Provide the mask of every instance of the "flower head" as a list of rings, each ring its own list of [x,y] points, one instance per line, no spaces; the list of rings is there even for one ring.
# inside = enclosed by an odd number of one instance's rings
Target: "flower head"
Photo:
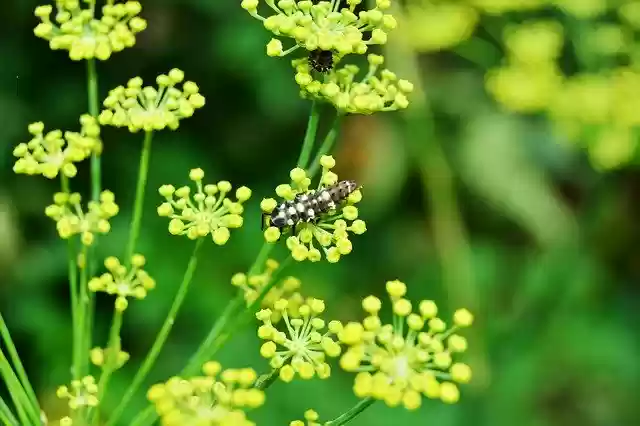
[[[272,13],[265,17],[258,13],[259,0],[243,0],[240,5],[253,16],[263,22],[264,27],[278,37],[291,39],[296,44],[284,51],[282,41],[278,38],[272,39],[267,46],[268,56],[283,56],[301,47],[309,51],[320,49],[326,51],[333,51],[341,55],[353,53],[363,54],[367,51],[368,45],[381,45],[387,43],[387,33],[395,28],[397,24],[393,16],[382,12],[390,7],[391,0],[376,0],[374,8],[361,11],[356,15],[353,11],[363,0],[347,0],[345,7],[341,7],[342,1],[281,0],[276,3],[274,0],[265,0]]]
[[[114,194],[110,191],[103,191],[98,202],[92,200],[88,204],[88,212],[83,212],[81,205],[81,196],[77,193],[66,193],[62,192],[54,194],[54,204],[48,206],[45,210],[46,215],[56,221],[56,227],[61,238],[66,239],[74,235],[80,235],[82,243],[87,246],[92,245],[96,233],[105,234],[109,232],[110,228],[109,219],[116,215],[119,210],[114,198]]]
[[[89,115],[82,115],[80,119],[81,131],[77,132],[54,130],[44,133],[44,124],[40,122],[31,123],[28,127],[28,131],[34,137],[28,142],[19,144],[13,151],[14,156],[18,158],[15,163],[13,169],[15,173],[32,175],[39,174],[51,179],[57,177],[59,173],[70,178],[76,175],[77,169],[74,163],[80,162],[87,158],[93,153],[101,153],[102,145],[100,138],[100,129],[95,119]]]
[[[61,386],[57,389],[56,394],[59,398],[68,400],[68,405],[71,410],[76,410],[82,407],[94,407],[98,405],[98,387],[93,376],[86,376],[80,380],[73,380],[69,386]]]
[[[350,253],[353,248],[348,233],[361,234],[366,231],[366,223],[358,218],[358,210],[355,206],[363,197],[353,181],[338,182],[338,176],[330,170],[336,165],[332,156],[323,156],[321,160],[322,174],[317,190],[310,190],[311,180],[303,169],[297,168],[293,169],[290,174],[292,184],[279,185],[276,189],[277,195],[286,201],[279,206],[276,200],[271,198],[263,199],[261,206],[263,212],[271,217],[269,222],[271,226],[263,233],[267,242],[276,242],[284,231],[290,230],[292,235],[287,238],[286,244],[295,260],[300,261],[309,260],[313,262],[321,260],[322,256],[321,249],[329,262],[337,262],[341,256]],[[312,216],[303,210],[307,204],[314,211]],[[301,220],[305,214],[309,221]],[[320,250],[314,244],[314,239],[318,243]],[[289,223],[285,222],[287,215],[290,219]],[[282,222],[282,227],[273,226]],[[298,221],[291,219],[295,215]]]
[[[168,426],[198,425],[203,426],[251,426],[255,424],[247,419],[244,410],[256,408],[264,404],[264,393],[260,390],[252,388],[257,376],[253,369],[228,369],[221,372],[220,364],[212,361],[205,364],[203,368],[205,375],[188,379],[173,377],[165,383],[152,386],[148,393],[148,398],[155,406],[157,412],[162,420],[162,424]]]
[[[139,76],[129,80],[126,87],[119,86],[111,90],[103,103],[105,109],[99,115],[100,124],[118,127],[127,127],[132,133],[140,130],[149,131],[161,130],[167,128],[174,130],[178,128],[180,120],[191,117],[196,109],[203,107],[206,99],[199,93],[199,87],[192,81],[185,81],[181,90],[175,86],[184,81],[184,73],[178,69],[173,69],[167,74],[158,76],[156,80],[158,88],[147,86],[143,87],[143,81]]]
[[[382,324],[378,314],[381,308],[381,301],[372,295],[363,300],[363,308],[369,315],[360,323],[347,323],[338,334],[338,339],[348,347],[340,361],[342,368],[351,372],[358,372],[354,384],[354,391],[358,397],[372,397],[383,401],[390,406],[402,405],[408,409],[417,409],[421,404],[422,395],[431,398],[439,398],[446,403],[456,403],[460,393],[454,382],[465,383],[471,379],[471,371],[467,364],[453,363],[453,356],[467,349],[466,339],[456,333],[459,328],[470,326],[474,318],[465,308],[456,311],[453,318],[454,325],[448,328],[444,321],[437,317],[437,305],[431,300],[421,300],[417,312],[412,312],[411,302],[405,298],[406,285],[398,280],[387,282],[386,288],[391,300],[394,317],[393,324]]]
[[[145,257],[139,254],[133,254],[131,261],[131,266],[128,268],[120,263],[118,259],[112,256],[105,259],[104,264],[108,272],[104,273],[99,277],[95,277],[90,280],[88,284],[90,290],[94,292],[102,291],[117,296],[116,303],[116,308],[122,311],[128,306],[127,298],[132,297],[139,299],[143,299],[151,289],[155,288],[155,281],[142,269],[145,263]]]
[[[96,0],[56,0],[56,12],[52,22],[51,17],[53,10],[51,5],[38,6],[35,10],[35,15],[42,21],[34,29],[35,36],[48,40],[52,50],[68,50],[71,60],[93,59],[105,60],[110,57],[112,53],[121,51],[134,45],[136,40],[136,34],[144,30],[147,24],[145,20],[137,16],[141,10],[141,4],[137,1],[118,2],[111,0],[101,8],[102,17],[96,18]]]
[[[318,422],[319,416],[317,412],[311,409],[305,411],[304,416],[305,421],[299,420],[292,421],[289,426],[321,426],[321,423]]]
[[[90,350],[90,359],[92,364],[99,367],[102,367],[106,365],[111,365],[115,366],[115,369],[119,369],[129,360],[130,356],[126,351],[119,350],[116,357],[115,362],[112,362],[111,357],[114,352],[113,348],[102,348],[96,347]]]
[[[186,186],[176,189],[171,185],[164,185],[159,188],[159,193],[167,200],[157,208],[159,216],[170,217],[169,232],[174,235],[187,235],[191,240],[211,235],[214,242],[219,245],[223,245],[230,239],[230,229],[239,228],[244,224],[242,214],[244,210],[242,204],[250,198],[251,190],[244,186],[235,190],[236,202],[226,196],[232,191],[232,185],[227,181],[221,181],[216,184],[201,184],[205,173],[200,169],[191,169],[189,177],[196,185],[196,193],[192,195],[190,187]]]
[[[293,312],[288,309],[288,302],[285,298],[278,301],[274,304],[274,310],[279,311],[286,325],[286,332],[278,330],[271,320],[273,313],[271,309],[264,309],[258,312],[255,316],[264,323],[258,328],[258,336],[266,341],[262,346],[260,352],[262,356],[270,360],[271,367],[280,371],[279,376],[284,381],[289,382],[297,375],[304,379],[309,379],[317,375],[321,380],[330,376],[330,366],[325,362],[326,356],[333,357],[339,356],[341,351],[340,345],[331,338],[335,333],[334,326],[339,323],[331,321],[328,325],[318,316],[325,310],[325,305],[322,300],[310,298]]]
[[[248,276],[244,273],[238,273],[233,276],[231,280],[231,284],[241,289],[244,293],[244,298],[248,305],[254,302],[266,287],[271,285],[272,277],[273,273],[279,268],[278,262],[272,259],[268,259],[265,264],[265,270],[261,273],[255,274]],[[289,303],[289,310],[295,309],[301,305],[304,301],[303,297],[298,291],[301,285],[300,279],[290,276],[274,283],[264,296],[261,303],[261,308],[272,308],[277,301],[281,299],[287,299]],[[274,311],[272,316],[271,321],[275,323],[281,319],[280,311]]]
[[[407,96],[413,89],[413,85],[409,81],[397,78],[396,74],[387,69],[381,70],[378,77],[378,70],[385,60],[381,55],[369,54],[368,58],[369,68],[366,74],[358,80],[359,66],[349,64],[318,77],[314,73],[308,61],[304,59],[293,60],[292,63],[297,72],[295,78],[301,90],[301,95],[306,98],[329,102],[339,111],[344,113],[363,114],[372,114],[376,112],[397,110],[407,108],[409,104]]]

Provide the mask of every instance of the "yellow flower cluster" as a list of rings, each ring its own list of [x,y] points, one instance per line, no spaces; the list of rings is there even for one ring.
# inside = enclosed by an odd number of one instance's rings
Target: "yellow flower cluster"
[[[570,78],[558,93],[549,113],[561,131],[571,139],[583,139],[587,141],[587,149],[594,166],[601,169],[611,169],[627,163],[633,159],[637,152],[638,144],[636,135],[640,125],[640,99],[637,95],[640,91],[640,71],[622,68],[599,74],[580,74]]]
[[[320,261],[322,257],[321,248],[329,262],[335,263],[344,255],[349,254],[352,250],[352,244],[349,238],[349,233],[360,235],[366,231],[366,223],[358,218],[358,209],[354,205],[361,201],[362,196],[360,190],[355,190],[347,199],[343,206],[336,206],[335,211],[331,211],[324,215],[320,216],[317,222],[300,223],[295,228],[295,234],[288,237],[286,243],[294,260],[301,261],[308,260],[314,262]],[[276,194],[286,200],[293,200],[301,194],[311,194],[328,186],[338,183],[338,176],[330,170],[336,165],[332,156],[323,156],[320,162],[322,169],[322,174],[317,191],[309,190],[311,182],[305,171],[299,168],[293,169],[290,173],[292,184],[279,185],[276,189]],[[269,227],[264,234],[266,242],[275,243],[281,237],[281,231],[275,227]],[[261,205],[262,211],[269,216],[278,205],[274,198],[262,199]],[[320,250],[313,243],[314,239],[319,243]]]
[[[437,51],[454,47],[470,37],[475,29],[479,19],[479,12],[469,4],[453,2],[435,3],[422,0],[414,0],[407,3],[405,10],[405,17],[400,23],[400,36],[419,51]]]
[[[80,380],[73,380],[70,387],[66,386],[61,386],[57,389],[56,394],[58,398],[68,400],[67,404],[70,409],[74,411],[82,407],[93,407],[97,406],[99,402],[98,397],[98,387],[93,376],[86,376]]]
[[[74,163],[80,162],[87,158],[93,153],[101,153],[102,145],[100,138],[100,129],[95,119],[89,115],[82,115],[80,119],[81,131],[77,132],[55,130],[44,133],[44,124],[40,122],[31,123],[28,127],[28,131],[34,137],[28,142],[19,144],[13,151],[14,156],[18,157],[13,168],[14,172],[19,174],[42,175],[50,179],[57,177],[59,173],[70,178],[77,174],[77,169]]]
[[[506,65],[488,72],[486,78],[487,89],[496,99],[500,103],[512,111],[529,113],[543,111],[553,102],[555,95],[563,84],[563,76],[557,65],[556,61],[560,54],[563,46],[563,29],[561,25],[555,22],[540,21],[507,28],[504,38],[507,51]]]
[[[271,321],[272,309],[264,309],[258,312],[255,316],[264,323],[258,328],[258,336],[265,341],[260,350],[261,355],[270,360],[270,366],[275,369],[279,369],[279,379],[289,383],[297,374],[303,379],[310,379],[315,376],[324,379],[330,376],[330,367],[325,361],[326,356],[333,357],[339,356],[341,351],[340,345],[330,337],[339,331],[340,323],[333,321],[328,324],[318,316],[324,312],[325,305],[322,300],[310,298],[305,303],[296,308],[294,312],[289,311],[287,299],[281,299],[274,304],[274,310],[279,312],[284,320],[287,332],[279,331]]]
[[[429,398],[438,398],[447,403],[456,403],[459,398],[459,391],[454,382],[467,383],[471,377],[471,369],[465,364],[453,362],[453,354],[466,351],[467,345],[466,338],[454,333],[460,328],[472,325],[473,317],[466,309],[456,311],[453,318],[454,325],[448,329],[444,321],[437,317],[437,306],[433,301],[424,300],[419,303],[418,311],[414,313],[411,302],[405,298],[406,285],[398,280],[386,282],[386,289],[391,299],[394,318],[392,324],[382,324],[379,314],[382,302],[372,295],[363,300],[363,308],[369,315],[360,323],[351,322],[345,325],[338,334],[340,341],[348,347],[339,362],[345,371],[358,372],[354,384],[354,392],[359,398],[370,397],[383,401],[390,406],[402,405],[409,410],[420,408],[423,395]]]
[[[50,48],[54,50],[68,50],[71,60],[79,60],[96,58],[100,60],[106,60],[115,52],[121,51],[128,47],[132,47],[136,41],[136,34],[144,30],[147,24],[145,20],[137,16],[141,11],[141,4],[137,1],[117,2],[113,0],[107,0],[106,4],[101,8],[102,14],[101,19],[96,18],[96,0],[56,0],[56,12],[52,23],[51,16],[53,9],[51,5],[38,6],[35,10],[35,15],[42,21],[33,29],[36,36],[49,41]],[[86,3],[86,7],[82,7],[81,3]]]
[[[168,229],[172,235],[184,235],[193,240],[211,235],[214,242],[219,245],[223,245],[230,239],[230,229],[239,228],[244,224],[242,214],[244,210],[242,204],[250,198],[251,190],[244,186],[237,189],[235,195],[238,201],[234,202],[226,196],[232,189],[232,185],[227,181],[221,181],[216,184],[209,184],[203,185],[204,173],[202,169],[197,168],[190,171],[189,177],[196,185],[196,193],[191,195],[191,187],[185,186],[176,189],[171,185],[164,185],[159,188],[159,193],[167,200],[157,208],[158,216],[171,218]]]
[[[91,201],[88,204],[88,212],[83,212],[81,205],[81,196],[77,193],[66,193],[62,192],[54,194],[54,204],[47,206],[45,210],[45,214],[56,222],[56,227],[61,238],[67,239],[74,235],[80,235],[81,241],[85,246],[89,246],[93,243],[96,233],[105,234],[110,230],[109,220],[118,213],[119,209],[114,200],[114,194],[110,191],[102,191],[99,202]]]
[[[112,348],[101,348],[97,347],[90,350],[90,359],[92,364],[98,367],[102,367],[106,365],[114,365],[114,369],[119,369],[129,360],[130,356],[127,352],[120,350],[118,352],[114,363],[112,363],[111,357],[113,352],[114,352]]]
[[[369,67],[365,75],[358,78],[360,71],[358,66],[349,64],[337,69],[325,76],[316,78],[309,62],[305,59],[296,59],[292,63],[296,70],[295,79],[301,90],[301,96],[305,98],[324,100],[334,105],[337,110],[343,113],[364,114],[371,114],[383,111],[390,111],[407,108],[409,104],[407,95],[413,91],[413,86],[409,81],[397,78],[396,74],[387,69],[381,70],[379,76],[377,75],[379,67],[383,64],[384,60],[383,56],[371,54],[367,56]]]
[[[117,296],[115,304],[116,308],[120,311],[124,311],[128,305],[127,298],[132,297],[139,299],[143,299],[151,289],[155,288],[155,280],[152,279],[147,272],[142,269],[145,263],[145,257],[139,254],[134,254],[131,259],[131,267],[128,268],[120,263],[118,259],[112,256],[105,259],[104,264],[108,272],[93,278],[89,281],[88,286],[89,290],[93,292],[100,291]]]
[[[206,99],[199,93],[199,89],[195,82],[189,81],[183,82],[182,91],[175,86],[184,81],[184,73],[178,69],[172,69],[169,73],[160,75],[156,78],[157,88],[149,86],[143,87],[143,81],[139,76],[129,80],[126,87],[119,86],[111,90],[103,103],[105,109],[99,115],[99,124],[120,127],[126,127],[132,132],[143,130],[148,132],[167,128],[174,130],[178,128],[180,120],[191,117],[196,109],[203,107]]]
[[[355,9],[363,0],[347,0],[344,8],[341,1],[279,0],[276,5],[275,0],[264,0],[272,12],[267,18],[258,13],[259,0],[243,0],[240,5],[253,16],[263,22],[264,27],[276,36],[293,39],[295,44],[284,51],[282,41],[276,38],[271,40],[267,46],[268,56],[283,56],[301,47],[309,51],[320,50],[333,51],[341,55],[353,53],[364,54],[370,44],[382,45],[386,43],[388,32],[394,29],[397,25],[393,16],[382,12],[390,7],[391,0],[376,0],[374,8],[361,11],[356,15]]]
[[[305,411],[304,416],[305,421],[297,420],[290,422],[290,426],[321,426],[321,423],[318,422],[319,416],[317,412],[313,410],[309,409],[309,410]]]
[[[203,366],[204,376],[195,377],[188,379],[173,377],[165,383],[152,386],[148,393],[148,398],[154,404],[164,426],[183,426],[187,425],[210,426],[252,426],[255,424],[246,418],[245,410],[256,408],[263,405],[265,397],[263,392],[252,387],[257,377],[255,371],[251,369],[228,369],[221,372],[221,367],[219,363],[211,361]]]
[[[271,283],[273,274],[279,267],[278,262],[273,259],[267,259],[264,271],[260,273],[248,276],[244,273],[236,273],[231,280],[232,285],[239,288],[243,291],[246,303],[250,304],[255,301],[265,288]],[[301,286],[300,280],[294,277],[289,276],[272,286],[267,292],[262,300],[261,305],[264,308],[272,308],[275,302],[281,299],[287,299],[289,303],[289,310],[298,308],[304,301],[302,296],[298,291]],[[279,321],[281,317],[278,311],[274,311],[271,319],[274,323]]]

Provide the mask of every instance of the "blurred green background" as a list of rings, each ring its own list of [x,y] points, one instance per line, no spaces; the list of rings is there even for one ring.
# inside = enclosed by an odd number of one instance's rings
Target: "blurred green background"
[[[535,62],[521,78],[508,80],[518,100],[527,99],[539,108],[520,108],[488,94],[487,69],[507,66],[510,52],[502,37],[503,30],[536,19],[552,20],[562,27],[564,46],[552,59],[565,82],[584,72],[605,76],[621,67],[637,73],[637,28],[620,10],[635,1],[562,0],[413,2],[398,17],[400,28],[386,49],[391,68],[420,85],[408,112],[346,117],[335,153],[341,178],[355,178],[365,187],[360,216],[367,221],[368,232],[354,239],[354,252],[336,264],[295,264],[288,272],[301,278],[305,294],[326,299],[330,316],[342,320],[358,319],[360,299],[369,294],[383,295],[385,280],[398,278],[408,283],[411,299],[435,299],[447,314],[464,305],[474,311],[477,321],[467,334],[471,347],[464,359],[474,367],[474,382],[462,388],[461,402],[453,406],[427,400],[417,413],[375,405],[352,423],[358,425],[564,425],[611,426],[640,424],[640,331],[640,175],[637,168],[636,127],[628,125],[631,147],[616,148],[614,139],[594,150],[590,139],[610,121],[584,124],[581,143],[571,143],[556,129],[557,117],[544,111],[534,94],[550,97],[564,86],[538,85],[537,72],[547,65]],[[125,387],[163,320],[192,248],[189,240],[168,235],[166,220],[155,215],[160,184],[185,185],[189,168],[202,167],[208,180],[226,179],[253,189],[254,197],[247,209],[244,227],[222,248],[207,243],[190,293],[162,355],[148,382],[164,380],[180,369],[234,293],[229,281],[233,273],[247,270],[263,242],[259,228],[259,199],[272,195],[276,184],[284,183],[297,158],[310,104],[300,99],[288,59],[278,60],[264,55],[269,34],[232,0],[142,1],[147,27],[134,46],[98,66],[100,94],[138,75],[148,81],[176,66],[199,85],[208,103],[175,132],[164,131],[155,136],[140,248],[159,287],[126,312],[123,345],[133,358],[112,380],[112,388]],[[35,0],[3,2],[0,41],[0,306],[50,420],[64,413],[54,394],[56,386],[69,380],[71,331],[66,276],[66,248],[43,211],[57,188],[57,181],[12,174],[12,147],[28,138],[27,123],[42,120],[48,128],[78,129],[78,117],[87,110],[85,68],[33,36]],[[250,416],[259,425],[285,425],[311,407],[328,421],[355,404],[350,377],[336,369],[330,380],[273,385],[267,392],[267,404]],[[100,239],[100,256],[122,253],[130,215],[142,136],[111,128],[104,128],[104,187],[113,190],[121,209],[108,236]],[[234,336],[217,357],[225,366],[269,369],[258,353],[259,342],[252,327]],[[95,345],[104,345],[112,304],[107,298],[99,300]],[[624,40],[605,51],[588,40],[604,40],[597,32],[604,24],[619,28]],[[89,194],[88,162],[72,183],[73,189]],[[533,37],[523,45],[536,55],[545,38]],[[132,413],[147,404],[141,394],[132,405]],[[630,86],[628,97],[640,97]]]

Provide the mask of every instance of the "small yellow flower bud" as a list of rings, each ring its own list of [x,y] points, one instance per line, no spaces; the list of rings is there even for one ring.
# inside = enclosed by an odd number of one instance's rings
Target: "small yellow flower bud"
[[[454,324],[455,324],[460,327],[466,327],[470,326],[473,322],[473,315],[466,309],[458,309],[454,314]]]
[[[325,155],[321,157],[320,162],[321,166],[326,169],[330,169],[334,168],[336,164],[335,159],[331,156],[329,156]]]
[[[278,57],[282,55],[283,53],[283,46],[281,41],[277,39],[273,38],[267,45],[267,55],[271,57]]]
[[[204,171],[199,168],[195,168],[197,169],[192,169],[189,174],[189,179],[193,181],[201,181],[204,177]]]

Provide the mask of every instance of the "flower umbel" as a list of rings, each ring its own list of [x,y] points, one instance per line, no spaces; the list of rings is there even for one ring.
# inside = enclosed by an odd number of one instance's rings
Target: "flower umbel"
[[[69,50],[69,57],[73,60],[92,59],[107,60],[112,53],[121,51],[134,45],[136,40],[136,34],[144,30],[147,24],[145,20],[137,16],[141,10],[141,4],[137,1],[118,2],[114,0],[107,0],[106,4],[101,8],[102,14],[100,19],[96,18],[96,0],[56,0],[56,12],[52,22],[51,17],[53,10],[51,5],[38,6],[35,10],[35,15],[42,21],[33,29],[36,36],[49,41],[50,48],[54,50]],[[86,3],[85,8],[80,5]]]
[[[290,227],[292,235],[287,238],[286,243],[293,257],[297,261],[309,260],[313,262],[321,260],[322,256],[321,249],[329,262],[337,262],[342,255],[346,255],[352,251],[352,244],[349,238],[349,232],[360,235],[366,231],[366,223],[358,218],[358,210],[355,206],[362,198],[361,192],[356,188],[343,202],[324,213],[315,216],[313,221],[297,223]],[[277,195],[288,201],[298,200],[304,196],[309,198],[334,185],[338,182],[338,176],[330,170],[336,165],[332,156],[323,156],[321,160],[322,174],[317,190],[310,190],[311,180],[303,169],[297,168],[293,169],[290,174],[292,184],[279,185],[276,189]],[[263,233],[267,242],[274,243],[280,238],[282,231],[275,226],[271,226]],[[278,202],[273,198],[262,199],[261,208],[265,214],[271,215],[278,206]],[[313,244],[314,239],[318,242],[320,250]]]
[[[97,347],[90,350],[90,359],[92,364],[101,368],[107,365],[113,365],[117,369],[121,368],[129,359],[130,357],[129,353],[121,350],[118,351],[115,362],[112,362],[111,355],[115,351],[111,348],[101,348]]]
[[[278,262],[272,259],[268,259],[265,264],[264,272],[249,276],[244,273],[238,273],[233,276],[231,280],[231,284],[241,289],[244,293],[244,297],[247,304],[251,304],[260,294],[266,286],[270,284],[273,274],[279,267]],[[281,280],[270,288],[265,295],[261,303],[261,307],[266,308],[272,308],[277,301],[281,299],[287,299],[289,304],[289,310],[295,309],[301,305],[304,301],[303,297],[298,291],[301,285],[300,279],[290,276]],[[279,321],[281,317],[280,311],[274,311],[271,319],[274,323]]]
[[[110,228],[109,219],[116,215],[119,210],[114,198],[114,194],[110,191],[102,191],[99,202],[89,201],[87,213],[83,212],[81,205],[81,197],[79,193],[66,193],[62,192],[54,194],[54,204],[48,206],[45,210],[46,215],[56,221],[56,227],[61,238],[67,239],[74,235],[80,235],[82,243],[86,246],[92,245],[96,233],[105,234],[109,232]]]
[[[57,389],[56,394],[59,398],[68,400],[68,405],[71,410],[76,410],[82,407],[94,407],[98,405],[98,387],[93,376],[86,376],[80,380],[73,380],[69,386],[61,386]]]
[[[191,196],[191,188],[186,186],[176,189],[171,185],[164,185],[159,188],[159,193],[167,200],[157,208],[159,216],[172,218],[169,224],[169,232],[174,235],[185,235],[189,238],[194,240],[211,234],[213,241],[219,245],[223,245],[230,239],[230,229],[239,228],[243,225],[242,214],[244,210],[242,204],[250,198],[251,190],[243,185],[235,191],[236,202],[227,197],[233,186],[227,181],[221,181],[216,184],[209,184],[203,185],[204,172],[199,168],[190,170],[189,178],[196,184],[196,193]]]
[[[281,39],[274,38],[267,45],[268,56],[283,56],[301,47],[309,51],[319,49],[344,55],[352,53],[363,54],[367,51],[368,45],[381,45],[387,43],[387,33],[395,28],[397,24],[393,16],[382,12],[390,7],[391,0],[377,0],[373,9],[361,11],[357,15],[353,12],[361,0],[347,0],[346,7],[341,7],[341,1],[281,0],[276,4],[275,0],[264,0],[273,13],[265,18],[257,12],[259,0],[243,0],[240,5],[254,17],[262,21],[265,28],[277,36],[293,39],[294,45],[285,51]]]
[[[304,416],[305,421],[299,420],[292,421],[289,426],[321,426],[321,423],[318,422],[319,416],[317,412],[311,409],[305,411]]]
[[[13,151],[14,156],[18,158],[15,163],[13,169],[15,173],[32,175],[39,174],[51,179],[57,177],[59,173],[70,178],[76,175],[77,169],[74,163],[80,162],[87,158],[93,153],[101,153],[102,145],[100,138],[100,129],[95,119],[89,115],[82,115],[80,119],[81,129],[80,133],[76,132],[55,130],[44,133],[44,124],[40,122],[31,123],[27,128],[33,137],[29,142],[19,144]]]
[[[330,337],[337,332],[338,322],[331,322],[327,325],[319,316],[325,310],[325,305],[322,300],[309,298],[306,303],[300,306],[293,312],[289,311],[287,299],[281,299],[274,304],[274,310],[279,312],[285,322],[287,332],[279,331],[273,324],[271,320],[273,313],[271,309],[264,309],[258,312],[255,316],[264,323],[258,328],[258,336],[262,339],[267,341],[262,346],[260,350],[261,355],[270,360],[271,367],[279,370],[279,377],[286,382],[291,381],[297,373],[302,379],[310,379],[316,375],[323,380],[330,376],[330,367],[325,361],[326,356],[333,357],[339,356],[341,351],[340,345]]]
[[[160,130],[167,128],[174,130],[178,128],[180,120],[191,117],[196,109],[201,108],[205,103],[205,99],[199,92],[198,86],[193,81],[185,81],[181,90],[175,86],[184,81],[184,73],[178,69],[173,69],[166,75],[162,74],[156,78],[157,88],[149,86],[143,87],[143,81],[139,76],[129,80],[126,87],[119,86],[111,90],[103,104],[106,109],[99,114],[99,122],[104,125],[111,125],[117,127],[127,127],[132,133],[140,130],[149,131]]]
[[[410,410],[417,409],[421,404],[422,395],[431,398],[438,398],[447,403],[456,403],[459,398],[459,391],[454,382],[467,383],[471,377],[471,369],[465,364],[453,363],[453,354],[466,351],[467,345],[466,338],[454,333],[460,328],[472,325],[473,317],[465,308],[455,312],[452,327],[448,328],[443,320],[437,317],[437,307],[433,301],[425,300],[420,302],[417,313],[412,313],[411,302],[404,297],[406,290],[405,284],[397,280],[387,282],[386,288],[392,302],[394,315],[393,324],[382,324],[378,314],[382,305],[378,298],[370,296],[363,300],[363,308],[369,315],[360,323],[348,323],[338,334],[339,341],[348,346],[340,361],[342,368],[351,372],[358,372],[354,384],[354,392],[359,398],[370,397],[383,401],[390,406],[402,405]]]
[[[359,81],[357,77],[360,72],[359,66],[348,64],[317,78],[307,59],[292,60],[292,64],[296,70],[295,80],[300,87],[302,97],[329,102],[340,112],[358,114],[372,114],[376,112],[397,110],[407,108],[409,104],[407,95],[413,91],[413,84],[406,80],[397,78],[396,74],[387,69],[382,69],[377,77],[379,67],[383,64],[384,58],[380,55],[371,54],[367,56],[369,68],[366,74]]]
[[[264,393],[260,390],[252,388],[257,376],[253,369],[228,369],[221,372],[220,364],[212,361],[207,363],[203,366],[204,376],[183,379],[179,377],[173,377],[165,383],[152,386],[148,393],[148,398],[154,405],[163,425],[170,426],[196,425],[203,426],[251,426],[255,424],[247,419],[244,410],[256,408],[264,404]]]
[[[88,284],[90,290],[94,292],[102,291],[117,296],[116,303],[116,308],[123,312],[128,306],[127,298],[132,297],[139,299],[143,299],[151,289],[155,288],[155,281],[142,268],[145,263],[145,257],[139,254],[134,254],[131,260],[131,267],[129,268],[121,264],[119,260],[112,256],[105,259],[104,264],[108,271],[99,277],[95,277],[90,280]]]

